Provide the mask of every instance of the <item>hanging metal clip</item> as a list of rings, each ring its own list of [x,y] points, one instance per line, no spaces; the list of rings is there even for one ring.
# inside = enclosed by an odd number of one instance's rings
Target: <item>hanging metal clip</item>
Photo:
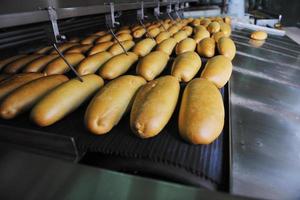
[[[177,17],[181,20],[182,19],[179,14],[178,12],[182,9],[184,9],[184,3],[180,5],[179,0],[178,0],[176,4],[175,5],[175,13]]]
[[[46,10],[48,14],[49,19],[51,23],[52,33],[53,34],[51,38],[52,40],[52,42],[59,43],[64,41],[65,39],[66,41],[66,37],[65,35],[61,35],[59,31],[57,20],[58,19],[56,11],[54,7],[50,6],[46,8],[38,8],[41,10]]]
[[[105,15],[106,24],[110,25],[108,26],[114,28],[115,28],[115,25],[120,25],[120,23],[115,20],[116,16],[115,18],[115,13],[114,4],[115,3],[111,2],[108,4],[110,9],[110,13]],[[106,3],[105,5],[107,5]]]
[[[154,9],[154,15],[157,16],[158,16],[163,13],[160,12],[160,1],[158,0],[157,3],[157,5]]]
[[[141,3],[141,7],[138,11],[137,9],[137,18],[143,20],[145,20],[143,19],[148,17],[146,15],[145,17],[144,10],[144,2],[143,1],[139,2]]]
[[[146,32],[149,37],[153,40],[155,40],[149,33],[146,27],[142,21],[141,19],[138,19],[141,25],[142,25]]]
[[[174,22],[174,20],[172,16],[171,17],[172,9],[172,0],[170,0],[168,5],[167,8],[167,14],[170,19]]]
[[[157,20],[163,28],[165,32],[166,31],[168,30],[164,27],[164,25],[159,18],[158,15],[155,15],[155,16]]]
[[[107,28],[107,30],[108,28],[111,34],[112,34],[114,38],[121,47],[126,55],[128,55],[128,52],[127,51],[117,37],[113,31],[111,27],[108,26],[110,25],[106,24]]]
[[[160,13],[161,15],[160,8],[160,4],[159,0],[157,2],[157,6],[154,10],[154,16],[155,16],[157,20],[163,28],[165,32],[166,31],[168,30],[164,27],[164,26],[160,19],[159,18]]]
[[[75,74],[80,81],[83,82],[83,80],[75,69],[66,59],[62,54],[58,48],[57,47],[55,43],[52,44],[54,45],[52,45],[56,51],[59,55],[64,61],[68,66]]]

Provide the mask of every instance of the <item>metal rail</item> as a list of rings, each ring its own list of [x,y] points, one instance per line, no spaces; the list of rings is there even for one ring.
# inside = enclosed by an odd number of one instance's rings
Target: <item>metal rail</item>
[[[36,10],[28,11],[25,12],[21,10],[20,12],[18,11],[11,13],[0,14],[0,28],[4,28],[41,22],[49,21],[48,11],[38,7],[37,6]],[[57,20],[75,17],[85,16],[89,15],[102,14],[110,12],[109,6],[103,5],[96,5],[76,7],[72,7],[62,8],[53,6],[49,4],[48,6],[52,6],[56,11],[57,15]],[[132,2],[127,3],[121,2],[123,3],[115,3],[115,10],[120,11],[138,9],[141,7],[140,2]],[[154,2],[144,2],[144,8],[153,8],[157,6],[157,2],[153,1]],[[159,6],[166,6],[170,4],[170,2],[161,2]],[[182,0],[179,2],[192,2],[196,0]],[[171,4],[175,4],[179,1],[171,1]]]

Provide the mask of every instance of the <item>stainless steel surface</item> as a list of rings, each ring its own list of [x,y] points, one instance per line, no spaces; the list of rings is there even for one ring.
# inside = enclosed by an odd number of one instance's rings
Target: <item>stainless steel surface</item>
[[[215,16],[221,15],[221,11],[220,7],[216,6],[210,6],[208,7],[204,7],[203,9],[199,10],[187,10],[183,12],[184,19],[185,18],[194,17],[194,18],[198,17],[202,17],[202,16],[206,17]]]
[[[292,27],[284,27],[282,28],[286,31],[286,35],[289,37],[298,44],[300,45],[300,27],[295,27],[296,26]]]
[[[18,13],[27,12],[36,11],[42,8],[46,8],[50,6],[53,6],[52,2],[54,1],[52,0],[25,0],[27,1],[21,0],[1,0],[0,13],[0,15],[12,13]],[[57,1],[59,0],[55,0]]]
[[[257,19],[256,21],[256,25],[263,26],[275,27],[274,26],[275,24],[279,22],[279,20],[277,19]]]
[[[83,155],[78,149],[74,137],[71,137],[63,135],[57,135],[49,133],[42,131],[33,131],[27,128],[13,127],[5,125],[0,125],[0,145],[2,143],[14,145],[18,145],[23,146],[26,140],[26,147],[31,151],[37,152],[40,154],[46,155],[57,158],[72,161],[77,161],[81,159]],[[1,180],[1,174],[0,177]],[[1,160],[0,163],[1,165]]]
[[[59,19],[63,19],[67,18],[74,17],[89,15],[106,13],[110,12],[110,8],[109,6],[101,5],[94,5],[92,6],[76,7],[62,8],[58,8],[57,10]],[[114,6],[115,10],[120,11],[136,9],[140,8],[140,3],[134,2],[124,3],[120,3],[118,2],[114,4]],[[153,2],[144,2],[144,8],[148,8],[155,7],[157,4]],[[162,6],[166,6],[168,4],[164,3],[159,4]]]
[[[41,22],[49,21],[47,10],[41,10],[47,8],[50,6],[56,9],[58,20],[61,19],[90,15],[101,14],[106,13],[110,11],[109,7],[104,5],[104,3],[108,3],[110,1],[100,0],[98,1],[94,0],[90,0],[86,1],[78,0],[72,1],[74,0],[32,0],[28,1],[16,0],[1,0],[0,17],[0,28],[10,27],[15,26]],[[116,11],[128,10],[137,9],[141,7],[139,2],[132,0],[124,0],[120,1],[114,1]],[[150,1],[144,1],[144,7],[147,8],[155,7],[157,5],[156,1],[152,0]],[[162,2],[159,6],[165,6],[169,5],[169,2]],[[191,1],[195,1],[193,0],[182,0],[179,2]],[[172,5],[178,2],[176,1],[171,1]]]
[[[29,53],[36,50],[37,48],[41,48],[41,46],[49,45],[51,40],[53,42],[55,38],[53,32],[50,21],[49,23],[36,24],[8,29],[2,30],[0,33],[0,47],[1,59],[15,54],[15,48],[18,48],[18,53]],[[92,16],[66,20],[60,21],[58,25],[60,34],[65,35],[69,37],[79,36],[83,37],[88,34],[103,29],[104,22],[103,15],[95,15],[97,16]],[[128,16],[127,12],[123,16]]]
[[[273,37],[269,37],[267,41],[267,44],[274,44],[278,46],[288,47],[288,48],[296,50],[300,50],[300,46],[298,44],[287,37],[285,35],[284,37],[278,36],[271,36]],[[250,37],[251,32],[254,32],[252,31],[243,31],[235,30],[235,32],[231,35],[249,39]]]
[[[284,56],[292,58],[297,58],[299,55],[300,51],[298,50],[294,50],[290,48],[287,46],[275,44],[269,43],[264,43],[263,46],[260,47],[260,51],[261,50],[268,52],[272,52],[276,54],[280,54],[280,56]],[[238,37],[233,35],[232,37],[237,45],[242,46],[241,48],[251,47],[250,48],[250,49],[253,47],[251,43],[248,42],[251,41],[247,38],[248,39],[240,38]]]
[[[51,6],[55,8],[73,8],[77,9],[78,8],[91,7],[98,6],[102,6],[106,3],[113,2],[116,4],[120,4],[124,6],[124,5],[129,3],[132,4],[138,4],[138,1],[134,0],[113,0],[115,1],[109,0],[56,0],[25,0],[27,1],[21,0],[1,0],[0,14],[16,13],[36,11]],[[145,4],[150,5],[152,5],[156,2],[153,0],[144,0]]]
[[[55,159],[18,150],[14,147],[8,147],[2,144],[0,146],[0,181],[4,184],[0,184],[0,199],[11,200],[19,199],[28,200],[40,199],[47,200],[62,200],[78,200],[87,199],[92,200],[96,199],[109,200],[113,199],[146,200],[154,199],[158,200],[207,199],[223,200],[236,199],[247,199],[241,197],[233,196],[225,193],[215,192],[199,188],[189,187],[177,184],[147,178],[143,178],[107,170],[90,167],[73,163],[70,163]]]
[[[96,5],[92,6],[79,7],[61,8],[57,8],[57,11],[59,19],[64,19],[73,17],[77,17],[89,15],[100,14],[107,13],[111,10],[110,9],[108,6],[102,5]]]
[[[231,178],[230,189],[232,193],[242,195],[260,198],[275,199],[300,199],[300,175],[299,171],[300,165],[300,106],[299,102],[300,96],[300,64],[299,47],[293,42],[285,37],[281,39],[277,37],[270,36],[262,47],[256,48],[250,45],[247,39],[238,36],[246,36],[250,32],[244,31],[233,32],[233,38],[236,42],[237,50],[237,55],[233,62],[234,66],[234,70],[229,87],[229,101],[230,103],[229,114],[231,118],[230,124],[231,142]]]
[[[40,38],[46,37],[42,27],[30,27],[28,28],[19,30],[15,30],[10,32],[6,32],[0,33],[0,49],[3,49],[11,45],[15,45],[24,41],[30,41],[37,40]]]
[[[50,20],[49,19],[48,14],[45,10],[37,10],[39,11],[23,12],[18,13],[2,14],[0,16],[0,28],[4,28],[13,26],[17,26],[26,24],[35,23],[46,21]]]

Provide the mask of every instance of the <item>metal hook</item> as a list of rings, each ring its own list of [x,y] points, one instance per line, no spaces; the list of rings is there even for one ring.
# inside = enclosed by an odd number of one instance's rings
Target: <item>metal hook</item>
[[[157,15],[155,15],[155,16],[157,20],[158,21],[165,31],[167,31],[167,29],[166,29],[161,21]]]
[[[157,7],[154,8],[154,15],[159,15],[161,13],[160,10],[160,2],[161,1],[157,0]]]
[[[178,13],[178,12],[181,8],[180,9],[180,4],[179,0],[178,0],[176,4],[175,5],[175,13],[177,17],[181,20],[182,19]]]
[[[83,80],[72,65],[70,64],[69,63],[59,50],[54,42],[53,45],[52,45],[59,55],[64,61],[68,66],[75,74],[80,81],[83,82]]]
[[[153,40],[155,39],[149,34],[149,33],[146,27],[140,18],[138,19],[141,25],[142,25],[146,32],[149,37]]]
[[[182,19],[178,13],[179,12],[175,11],[176,14],[179,19],[182,20]]]
[[[172,0],[170,0],[169,3],[169,5],[167,7],[167,14],[170,19],[174,22],[174,20],[170,13],[172,12]]]
[[[124,47],[118,39],[116,35],[114,33],[111,27],[110,27],[106,24],[107,27],[113,36],[121,47],[126,55],[128,55],[128,53]]]
[[[167,13],[170,19],[174,22],[175,22],[175,21],[169,12]]]

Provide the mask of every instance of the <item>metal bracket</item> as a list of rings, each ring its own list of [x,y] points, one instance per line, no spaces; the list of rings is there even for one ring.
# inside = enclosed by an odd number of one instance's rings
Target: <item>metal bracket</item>
[[[155,16],[159,16],[161,14],[160,9],[160,1],[158,0],[157,3],[157,7],[154,8],[154,14]]]
[[[180,9],[183,10],[186,6],[186,4],[185,3],[181,3],[180,5]]]
[[[144,15],[144,3],[145,2],[141,1],[141,7],[138,11],[137,9],[137,18],[141,20],[145,20],[143,19],[148,17]]]
[[[168,6],[167,7],[167,11],[166,9],[168,17],[174,22],[174,20],[172,16],[171,17],[172,9],[172,0],[170,0]]]
[[[158,7],[154,8],[154,15],[159,23],[160,23],[164,30],[165,31],[167,31],[163,24],[159,18],[159,15],[163,13],[160,12],[160,4],[159,0],[157,2],[157,6]]]
[[[177,3],[175,5],[175,13],[178,18],[181,19],[179,12],[184,9],[184,3],[182,3],[180,4],[178,0]]]
[[[168,5],[167,6],[167,10],[166,8],[167,13],[171,13],[172,11],[172,4],[170,0]]]
[[[282,19],[282,15],[280,14],[279,13],[278,19],[278,23],[281,23]]]
[[[47,8],[46,8],[52,27],[52,29],[54,37],[54,41],[57,43],[59,43],[66,39],[66,36],[60,34],[57,22],[57,14],[55,8],[54,8],[50,6]]]
[[[115,28],[115,25],[119,25],[120,23],[116,21],[115,20],[116,17],[121,17],[119,16],[121,16],[120,12],[117,16],[115,16],[115,14],[114,3],[112,2],[109,3],[110,9],[110,13],[105,15],[106,23],[106,25],[109,30],[117,42],[121,47],[126,55],[128,55],[127,51],[126,50],[122,44],[118,39],[114,32],[113,33],[113,28]]]
[[[174,9],[175,11],[179,11],[180,7],[179,0],[175,5]]]
[[[106,24],[111,28],[113,28],[116,26],[114,25],[119,25],[120,23],[116,21],[115,20],[116,16],[115,15],[114,3],[112,2],[110,2],[109,5],[110,9],[110,13],[105,15]]]

